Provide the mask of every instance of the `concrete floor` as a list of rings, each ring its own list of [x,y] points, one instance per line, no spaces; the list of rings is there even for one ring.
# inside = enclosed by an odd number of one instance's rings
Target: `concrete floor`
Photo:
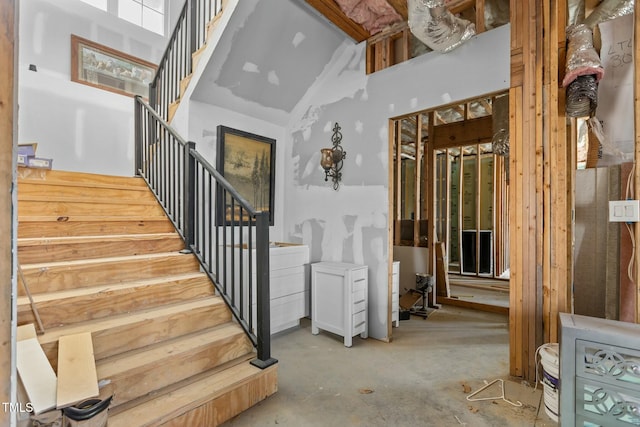
[[[274,336],[272,340],[272,355],[279,360],[279,389],[276,394],[224,424],[228,427],[261,426],[321,427],[364,426],[466,426],[470,427],[525,426],[558,426],[545,414],[541,383],[536,389],[508,377],[508,316],[454,307],[444,306],[425,319],[413,316],[394,329],[392,343],[355,337],[351,348],[344,347],[341,337],[324,331],[312,336],[309,319],[303,319],[300,326]],[[467,401],[465,397],[495,379],[504,379],[506,399],[523,402],[521,407],[515,407],[500,399],[477,401]],[[477,397],[500,396],[500,382],[480,393]]]

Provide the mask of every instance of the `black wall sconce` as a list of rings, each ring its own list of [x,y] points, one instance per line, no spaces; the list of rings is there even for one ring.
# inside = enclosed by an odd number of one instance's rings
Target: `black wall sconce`
[[[338,190],[342,175],[341,170],[343,165],[343,161],[346,157],[346,151],[344,151],[340,144],[342,139],[342,135],[340,131],[341,128],[336,121],[333,130],[333,134],[331,138],[333,146],[332,148],[327,148],[321,149],[321,165],[325,172],[325,181],[328,181],[329,177],[332,178],[334,190]]]

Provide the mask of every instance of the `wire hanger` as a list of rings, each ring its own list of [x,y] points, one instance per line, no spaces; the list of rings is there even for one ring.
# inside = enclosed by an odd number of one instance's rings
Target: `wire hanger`
[[[494,380],[485,384],[485,385],[469,395],[465,398],[470,401],[494,400],[501,399],[510,404],[517,407],[521,407],[522,403],[519,401],[514,402],[510,400],[505,397],[504,384],[504,379],[496,379]],[[478,398],[472,398],[477,394],[488,388],[499,381],[500,387],[501,393],[499,396]]]

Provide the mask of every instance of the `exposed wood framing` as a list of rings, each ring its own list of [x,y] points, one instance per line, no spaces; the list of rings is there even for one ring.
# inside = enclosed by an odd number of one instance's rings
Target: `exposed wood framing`
[[[566,11],[566,3],[553,0],[537,1],[529,0],[511,0],[511,65],[510,120],[511,137],[510,158],[511,179],[510,192],[510,254],[511,278],[510,319],[510,373],[535,381],[535,351],[544,342],[558,342],[558,313],[570,310],[571,268],[573,162],[571,148],[567,141],[563,97],[559,96],[560,58],[564,57]]]
[[[414,205],[415,219],[414,223],[413,244],[415,246],[420,246],[420,228],[421,220],[430,218],[428,216],[424,216],[421,209],[421,196],[425,186],[423,181],[422,172],[423,168],[420,161],[423,160],[424,146],[422,142],[422,114],[416,114],[416,125],[415,141],[416,147],[415,160],[414,186],[415,190]],[[426,168],[423,170],[427,171],[430,170]]]
[[[399,245],[401,242],[401,228],[400,223],[402,208],[402,183],[400,178],[402,146],[401,141],[401,133],[402,121],[398,119],[395,123],[395,132],[392,138],[395,138],[395,157],[392,152],[390,154],[389,165],[395,164],[395,167],[390,167],[390,170],[393,175],[395,180],[391,180],[388,182],[395,182],[395,190],[393,193],[395,196],[395,203],[392,202],[391,206],[395,206],[394,219],[395,229],[395,235],[393,240],[395,245]],[[389,129],[392,129],[391,124]]]
[[[389,208],[388,233],[388,246],[387,253],[389,254],[388,259],[388,301],[392,301],[393,259],[393,245],[397,244],[396,239],[399,241],[400,235],[398,226],[393,226],[398,223],[397,207],[394,211],[394,206],[398,206],[394,202],[394,197],[398,198],[398,188],[393,185],[395,178],[395,171],[398,166],[394,157],[398,158],[401,151],[401,137],[400,132],[401,128],[401,124],[399,120],[395,121],[390,119],[388,122],[388,133],[389,141],[395,141],[395,144],[389,144],[388,157],[388,175],[387,182],[391,184],[389,185],[388,204]],[[388,303],[387,318],[387,336],[391,342],[393,336],[393,327],[391,319],[392,313],[392,305]]]
[[[634,57],[634,65],[635,69],[634,80],[634,115],[635,137],[635,148],[634,155],[637,162],[640,157],[640,98],[638,95],[640,92],[640,79],[638,71],[640,68],[640,56],[638,53],[638,48],[640,41],[640,2],[636,1],[634,7],[634,44],[635,48]],[[635,322],[640,324],[640,305],[638,302],[640,298],[640,287],[638,277],[638,267],[640,264],[640,252],[636,249],[635,254],[635,268],[634,275],[636,292],[635,293],[633,305],[635,305]],[[640,190],[640,169],[636,166],[634,171],[635,199],[640,198],[638,193]],[[631,226],[634,231],[635,242],[635,249],[640,247],[640,231],[636,223]]]
[[[15,384],[15,367],[12,362],[12,351],[13,345],[12,334],[14,313],[12,298],[15,286],[14,266],[12,249],[15,239],[13,225],[14,210],[13,206],[14,184],[15,180],[14,149],[16,139],[17,117],[15,105],[17,81],[15,60],[17,49],[15,37],[17,33],[16,18],[16,0],[0,1],[0,18],[3,31],[0,32],[0,187],[0,233],[3,237],[0,244],[0,275],[1,279],[0,310],[0,402],[12,402],[11,391]],[[0,411],[0,425],[10,425],[12,415],[10,410]]]
[[[366,40],[370,35],[368,31],[364,29],[364,27],[348,18],[342,11],[338,5],[334,0],[306,0],[306,2],[317,10],[348,35],[353,38],[357,43]]]

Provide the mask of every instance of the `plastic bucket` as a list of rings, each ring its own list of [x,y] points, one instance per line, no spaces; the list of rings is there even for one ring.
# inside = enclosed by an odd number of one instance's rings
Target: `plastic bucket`
[[[543,392],[545,411],[550,418],[557,422],[558,421],[559,391],[559,347],[558,343],[549,343],[541,346],[538,350],[541,358],[541,362],[543,369],[542,378],[543,388]]]

